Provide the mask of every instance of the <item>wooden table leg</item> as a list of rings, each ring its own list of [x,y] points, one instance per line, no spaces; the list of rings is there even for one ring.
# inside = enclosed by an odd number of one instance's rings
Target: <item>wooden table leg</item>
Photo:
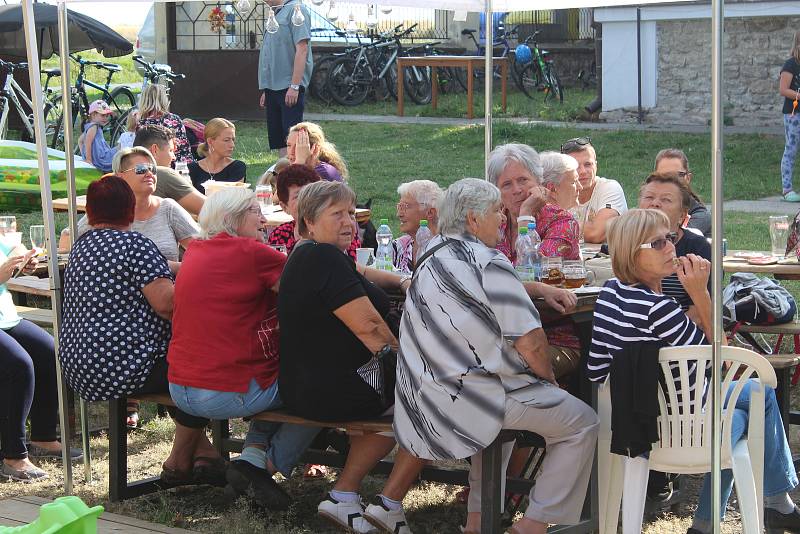
[[[437,109],[438,99],[438,76],[437,69],[434,65],[431,68],[432,98],[432,107],[435,111]]]
[[[501,532],[500,526],[501,514],[500,510],[502,498],[500,477],[506,474],[501,472],[502,466],[502,438],[498,435],[493,442],[481,454],[481,532],[488,533],[496,533]]]
[[[782,369],[777,370],[777,381],[776,398],[779,408],[785,432],[788,437],[789,429],[791,422],[791,410],[790,399],[791,395],[789,389],[791,382],[791,368],[787,367]]]
[[[404,68],[401,68],[400,62],[398,59],[396,62],[396,68],[398,69],[397,82],[397,95],[398,103],[397,112],[398,116],[404,116]]]
[[[467,96],[468,100],[467,105],[467,118],[472,120],[473,116],[473,86],[474,82],[473,77],[473,65],[472,61],[467,61]]]
[[[502,95],[502,107],[504,113],[507,109],[507,86],[508,64],[508,60],[502,62],[501,69],[501,75],[502,77],[501,81]]]

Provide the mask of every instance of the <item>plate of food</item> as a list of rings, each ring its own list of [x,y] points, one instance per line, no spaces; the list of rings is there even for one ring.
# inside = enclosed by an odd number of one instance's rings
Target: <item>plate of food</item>
[[[779,258],[775,256],[767,256],[763,255],[761,256],[748,258],[747,263],[753,265],[769,265],[778,263]]]
[[[581,286],[570,290],[577,295],[594,295],[599,294],[602,288],[598,286]]]
[[[761,252],[753,251],[739,251],[734,253],[733,257],[738,259],[749,260],[753,258],[760,258],[767,257],[767,255]]]

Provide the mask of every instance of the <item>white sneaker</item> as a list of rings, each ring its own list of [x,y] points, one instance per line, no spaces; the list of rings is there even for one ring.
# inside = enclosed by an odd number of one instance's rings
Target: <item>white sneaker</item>
[[[365,510],[364,515],[367,521],[377,527],[382,532],[393,534],[412,534],[411,530],[408,526],[402,506],[399,510],[390,510],[384,504],[380,496],[375,496]]]
[[[328,520],[348,532],[360,534],[379,532],[363,517],[364,508],[360,500],[356,502],[340,502],[328,494],[328,497],[318,505],[318,515]]]

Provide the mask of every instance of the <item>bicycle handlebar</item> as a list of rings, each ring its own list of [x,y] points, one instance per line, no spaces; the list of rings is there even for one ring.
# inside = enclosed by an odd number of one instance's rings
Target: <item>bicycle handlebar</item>
[[[86,66],[93,66],[99,69],[107,70],[110,72],[118,72],[122,70],[121,66],[117,64],[109,63],[98,61],[85,60],[78,56],[70,53],[70,58],[74,61],[78,63],[82,68]]]
[[[0,68],[7,69],[10,73],[17,69],[23,70],[27,70],[29,64],[26,62],[15,63],[6,61],[0,59]]]
[[[185,79],[185,74],[179,74],[163,68],[159,68],[158,64],[145,61],[141,56],[138,55],[131,58],[137,63],[144,67],[146,72],[144,76],[151,80],[163,76],[172,79]]]

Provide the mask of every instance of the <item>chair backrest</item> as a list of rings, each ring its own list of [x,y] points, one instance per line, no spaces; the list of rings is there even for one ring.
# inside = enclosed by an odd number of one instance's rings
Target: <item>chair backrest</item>
[[[659,351],[659,361],[664,377],[664,383],[660,384],[658,396],[661,415],[658,420],[660,441],[655,444],[650,456],[651,469],[677,473],[696,473],[710,470],[711,420],[711,398],[710,380],[705,377],[706,369],[712,357],[712,346],[684,346],[663,348]],[[731,449],[731,424],[735,405],[746,382],[752,378],[749,429],[755,424],[763,435],[764,385],[776,388],[777,380],[771,364],[762,356],[745,348],[724,346],[722,350],[722,360],[727,363],[721,388],[723,401],[722,420],[722,467],[730,467]]]

